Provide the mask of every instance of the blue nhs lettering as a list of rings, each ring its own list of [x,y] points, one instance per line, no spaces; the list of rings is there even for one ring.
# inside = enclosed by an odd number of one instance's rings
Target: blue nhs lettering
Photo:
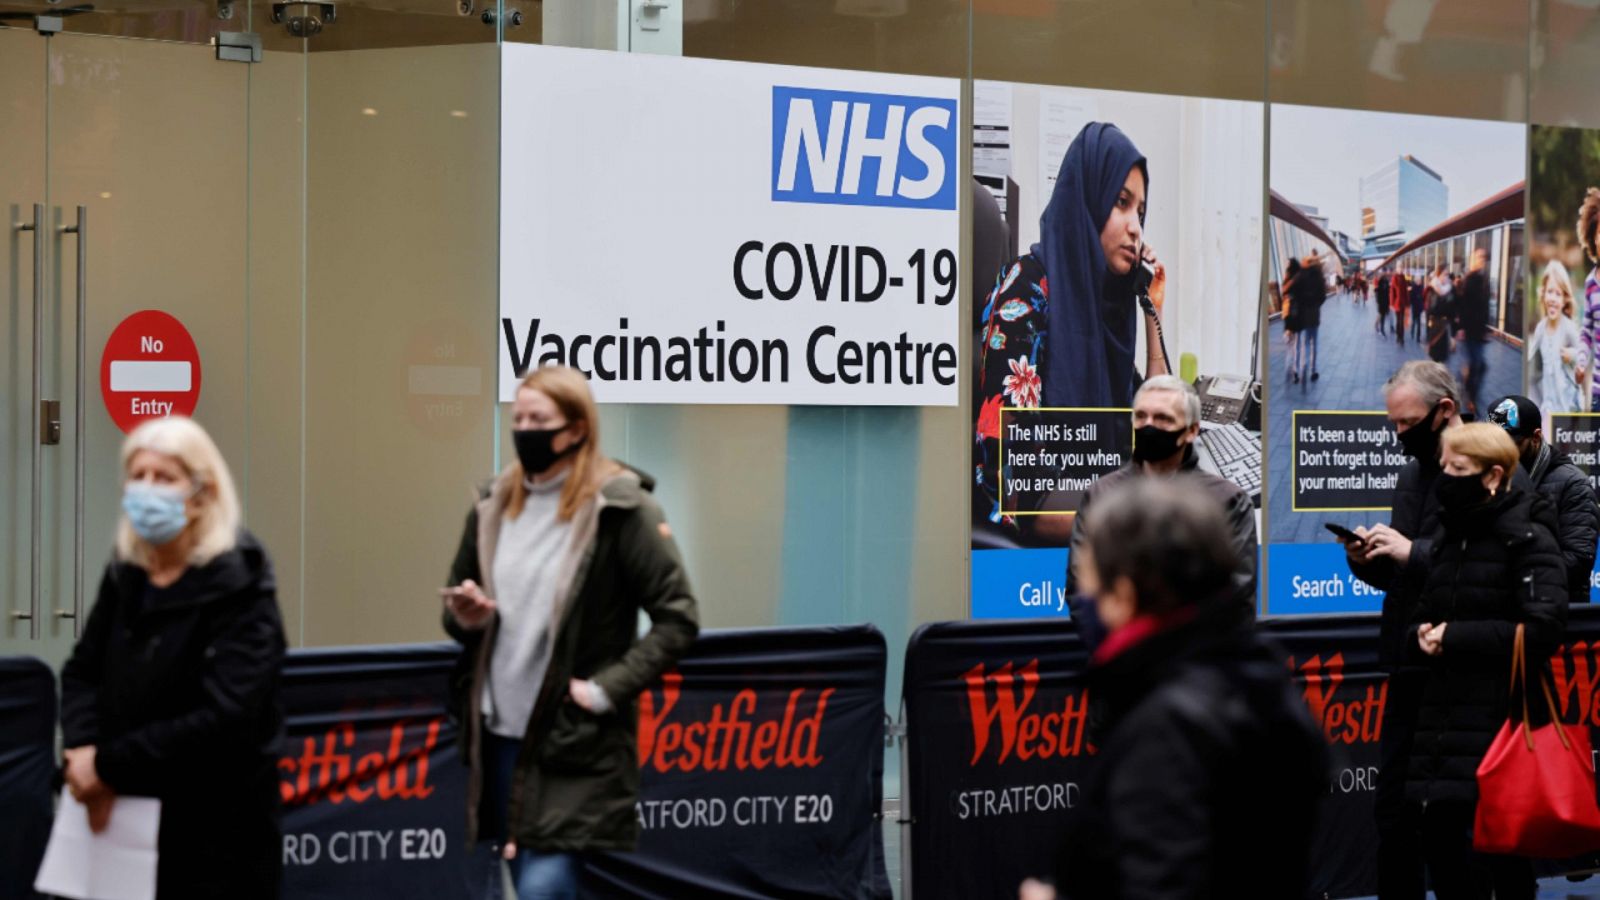
[[[772,200],[787,202],[889,206],[947,210],[956,210],[956,100],[775,86],[773,92]]]

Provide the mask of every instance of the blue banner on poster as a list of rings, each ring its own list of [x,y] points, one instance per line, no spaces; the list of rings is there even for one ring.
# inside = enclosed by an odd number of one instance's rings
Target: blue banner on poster
[[[971,617],[975,619],[1006,619],[1063,617],[1069,615],[1066,602],[1066,578],[1069,550],[1065,548],[976,550],[971,553]]]
[[[1269,546],[1269,584],[1270,612],[1274,615],[1318,614],[1380,611],[1384,592],[1368,585],[1351,574],[1342,545],[1335,543],[1273,544]]]

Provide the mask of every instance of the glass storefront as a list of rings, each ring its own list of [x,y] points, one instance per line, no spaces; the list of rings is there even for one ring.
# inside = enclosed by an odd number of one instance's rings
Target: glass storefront
[[[233,465],[252,527],[272,551],[289,637],[298,646],[438,640],[437,594],[475,488],[509,458],[506,412],[494,393],[498,331],[499,183],[501,94],[500,57],[508,42],[962,79],[967,125],[976,80],[1259,102],[1269,133],[1275,103],[1522,123],[1600,126],[1591,88],[1600,48],[1600,12],[1534,0],[1249,0],[1200,4],[1177,0],[685,0],[662,6],[630,0],[407,0],[285,4],[256,0],[129,0],[107,9],[65,9],[43,0],[0,1],[0,204],[10,219],[0,273],[6,308],[0,405],[0,566],[8,599],[0,648],[61,662],[92,600],[116,511],[118,430],[102,411],[95,362],[113,326],[134,311],[158,307],[181,315],[205,353],[201,418]],[[917,624],[968,615],[971,398],[956,407],[606,405],[602,412],[606,451],[656,475],[709,627],[874,622],[887,636],[893,698],[902,647]],[[1415,267],[1464,269],[1474,246],[1492,251],[1497,322],[1519,335],[1525,305],[1521,223],[1461,235],[1421,250]],[[1261,210],[1252,226],[1268,225],[1260,289],[1279,277],[1289,254],[1341,252]],[[407,373],[425,364],[476,370],[453,403],[418,403]],[[60,442],[40,422],[40,401],[59,401]],[[974,322],[981,299],[961,287],[961,321]],[[963,201],[963,273],[970,262],[971,213]],[[962,340],[963,386],[970,385],[971,334]],[[970,127],[958,152],[971,160]]]
[[[1436,200],[1436,187],[1389,159],[1366,188],[1386,199],[1315,212],[1319,234],[1275,215],[1265,189],[1260,208],[1228,220],[1226,201],[1270,168],[1275,109],[1312,107],[1529,125],[1599,128],[1600,9],[1549,0],[680,0],[132,0],[78,8],[50,0],[0,0],[0,209],[7,215],[0,325],[0,654],[32,654],[59,668],[92,605],[118,509],[118,430],[101,401],[100,352],[116,325],[138,310],[161,309],[181,318],[203,353],[203,392],[197,412],[234,469],[250,527],[271,551],[289,641],[301,648],[440,640],[437,593],[477,488],[511,457],[507,407],[496,398],[501,253],[501,172],[522,162],[500,139],[502,97],[536,87],[501,83],[507,43],[959,79],[962,95],[961,177],[973,176],[975,95],[980,81],[1027,87],[1012,115],[1039,129],[1055,87],[1245,101],[1255,124],[1178,103],[1171,143],[1228,178],[1176,178],[1176,166],[1152,173],[1151,186],[1209,218],[1174,232],[1171,258],[1188,260],[1208,296],[1244,297],[1241,308],[1282,312],[1278,288],[1289,259],[1314,255],[1370,271],[1406,242],[1381,242],[1384,221]],[[984,297],[964,276],[959,292],[961,404],[951,407],[610,404],[601,408],[605,451],[655,476],[709,628],[872,622],[887,638],[889,712],[897,708],[904,646],[917,626],[970,614],[975,338]],[[1493,321],[1500,344],[1521,349],[1540,238],[1531,216],[1440,238],[1393,261],[1404,270],[1465,272],[1475,248],[1489,250]],[[1265,390],[1255,406],[1269,408],[1271,355],[1284,350],[1210,308],[1168,323]],[[1205,262],[1238,247],[1207,242],[1212,234],[1261,240],[1261,278],[1246,284]],[[452,372],[448,400],[417,396],[418,370]],[[974,269],[975,213],[963,197],[960,272]],[[1261,472],[1281,467],[1290,444],[1266,440],[1258,449]],[[1008,164],[1036,167],[1045,149],[1017,145]],[[1263,503],[1257,527],[1265,559],[1275,512]],[[888,753],[888,796],[897,796],[898,756]],[[1265,140],[1243,153],[1230,140],[1261,132]],[[1372,406],[1372,390],[1339,409]]]

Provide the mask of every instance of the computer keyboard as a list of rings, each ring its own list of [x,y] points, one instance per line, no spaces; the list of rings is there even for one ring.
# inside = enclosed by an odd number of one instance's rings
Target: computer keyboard
[[[1201,432],[1200,439],[1216,468],[1217,473],[1233,482],[1254,498],[1259,497],[1262,479],[1260,439],[1237,423],[1207,427]]]

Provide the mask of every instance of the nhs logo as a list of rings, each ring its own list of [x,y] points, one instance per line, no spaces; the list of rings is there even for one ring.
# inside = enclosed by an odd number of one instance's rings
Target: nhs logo
[[[956,210],[957,105],[956,100],[777,86],[773,87],[772,197],[773,201],[899,207]]]

